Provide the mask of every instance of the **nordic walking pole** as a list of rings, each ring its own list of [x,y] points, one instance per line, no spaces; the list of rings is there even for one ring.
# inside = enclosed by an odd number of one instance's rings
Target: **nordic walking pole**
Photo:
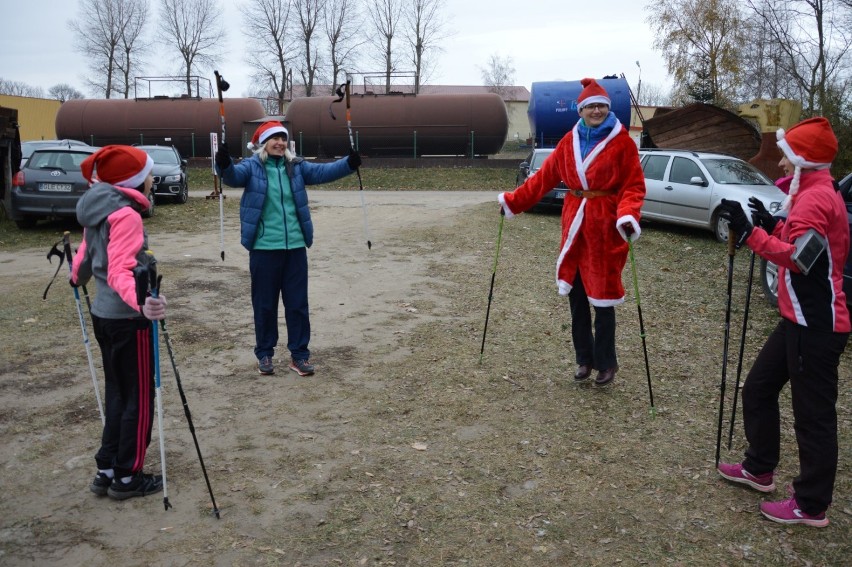
[[[168,498],[165,448],[163,430],[161,388],[161,377],[159,359],[159,345],[158,328],[156,321],[152,321],[152,348],[154,361],[155,381],[155,397],[157,413],[159,445],[160,451],[163,486],[163,504],[166,511],[171,507]],[[140,307],[140,313],[145,303],[145,298],[149,289],[152,298],[158,297],[156,263],[152,251],[148,250],[149,264],[135,268],[133,272],[136,283],[137,301]]]
[[[219,73],[216,69],[214,72],[216,82],[219,105],[219,112],[221,128],[221,143],[227,147],[226,133],[225,112],[223,97],[222,93],[228,90],[230,86]],[[224,231],[224,221],[223,200],[222,185],[220,182],[218,193],[220,220],[220,242],[221,258],[223,262],[225,258]]]
[[[500,213],[501,215],[498,232],[494,263],[491,278],[488,299],[485,322],[483,333],[481,349],[480,353],[479,364],[481,365],[483,357],[486,335],[492,300],[499,255],[501,244],[503,226],[505,217],[505,213],[501,205]]]
[[[341,102],[345,97],[347,127],[351,150],[355,151],[355,146],[351,123],[351,113],[350,90],[351,80],[347,79],[345,85],[340,85],[336,91],[339,98],[330,103]],[[356,172],[359,183],[359,193],[363,214],[365,239],[369,250],[371,249],[371,241],[367,217],[367,208],[363,194],[363,185],[359,167]],[[332,119],[336,120],[335,114],[331,110],[330,104],[329,109]]]
[[[196,434],[191,414],[185,394],[182,385],[179,372],[177,367],[168,331],[166,325],[165,318],[159,321],[166,345],[178,389],[190,431],[192,435],[198,457],[213,507],[213,512],[216,518],[220,520],[220,513],[215,500]],[[162,275],[157,277],[157,290],[161,288]]]
[[[719,466],[722,430],[723,419],[726,379],[731,312],[734,261],[736,245],[735,231],[729,226],[728,243],[728,263],[727,286],[727,301],[725,317],[723,348],[723,356],[720,389],[720,399],[716,445],[715,462],[717,468]]]
[[[92,355],[90,341],[84,317],[78,287],[72,286],[79,322],[81,326],[82,335],[94,388],[100,417],[103,425],[105,425],[105,415]],[[58,273],[63,257],[67,260],[69,271],[72,269],[72,254],[70,240],[70,232],[65,231],[62,240],[64,252],[59,252],[56,243],[47,256],[50,262],[51,256],[56,255],[60,257],[60,264],[57,268]],[[88,293],[83,285],[83,289],[88,303]],[[47,288],[44,293],[43,300],[47,296]]]
[[[656,413],[653,394],[650,371],[646,342],[646,335],[643,320],[635,262],[632,241],[629,234],[627,239],[628,243],[634,289],[640,326],[640,335],[642,342],[647,379],[650,401],[650,410],[652,418],[656,418]]]
[[[733,400],[729,431],[728,448],[730,451],[732,444],[732,440],[736,415],[738,396],[740,388],[740,380],[743,363],[744,350],[746,337],[753,278],[755,259],[755,254],[752,250],[750,261],[749,272],[745,302],[741,336],[734,396]]]

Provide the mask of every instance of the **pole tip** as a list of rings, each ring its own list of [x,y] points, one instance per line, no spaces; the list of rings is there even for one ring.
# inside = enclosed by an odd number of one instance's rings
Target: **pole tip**
[[[221,253],[221,258],[223,262],[225,259],[225,253],[223,250]]]
[[[372,250],[371,249],[372,244],[370,240],[367,241],[368,250]]]

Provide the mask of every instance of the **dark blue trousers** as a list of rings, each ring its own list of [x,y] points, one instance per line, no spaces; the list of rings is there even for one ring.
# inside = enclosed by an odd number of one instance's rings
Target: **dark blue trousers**
[[[266,356],[272,357],[278,342],[278,298],[283,302],[285,319],[287,330],[287,346],[293,359],[307,361],[310,357],[308,346],[310,339],[310,327],[308,297],[308,268],[306,247],[289,250],[250,250],[249,263],[251,279],[251,297],[253,309],[256,339],[255,354],[259,360]]]

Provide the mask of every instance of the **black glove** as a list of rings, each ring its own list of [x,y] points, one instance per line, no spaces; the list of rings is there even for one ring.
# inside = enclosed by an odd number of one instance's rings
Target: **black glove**
[[[356,150],[350,150],[347,160],[348,165],[351,170],[357,170],[361,166],[362,162],[360,155]]]
[[[223,171],[228,168],[231,164],[231,159],[229,155],[229,149],[226,142],[221,142],[219,146],[218,150],[215,155],[215,162],[219,169]]]
[[[730,225],[734,232],[737,240],[736,245],[738,249],[748,238],[753,228],[746,215],[740,203],[732,200],[722,199],[720,206],[721,211],[720,216],[729,221]]]
[[[778,221],[765,207],[763,203],[755,197],[750,197],[748,205],[752,212],[752,221],[755,226],[761,227],[768,233],[772,233]]]
[[[626,236],[628,240],[629,240],[634,232],[632,224],[630,222],[626,222],[621,225],[620,225]]]

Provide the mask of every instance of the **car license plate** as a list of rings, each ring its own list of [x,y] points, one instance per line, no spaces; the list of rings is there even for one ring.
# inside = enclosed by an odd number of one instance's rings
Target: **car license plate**
[[[556,194],[556,198],[559,199],[564,199],[565,195],[565,191],[557,191]]]
[[[56,192],[71,192],[73,186],[72,184],[56,183],[39,183],[39,191]]]

